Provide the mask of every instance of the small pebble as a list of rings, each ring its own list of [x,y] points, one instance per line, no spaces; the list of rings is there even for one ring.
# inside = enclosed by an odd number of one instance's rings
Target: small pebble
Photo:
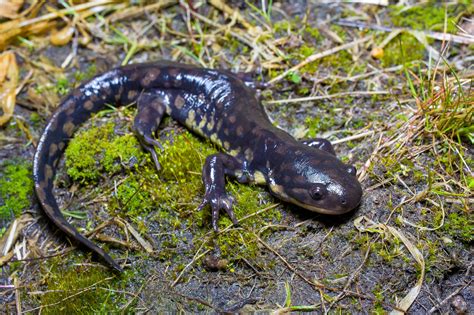
[[[451,306],[453,307],[454,311],[457,315],[461,315],[468,314],[467,311],[468,310],[466,301],[464,300],[463,296],[459,295],[455,295],[457,296],[454,296],[451,302]]]
[[[224,270],[227,268],[228,264],[228,260],[224,259],[221,259],[217,257],[212,255],[207,255],[209,256],[206,256],[203,262],[203,265],[206,270],[211,271],[215,271]]]

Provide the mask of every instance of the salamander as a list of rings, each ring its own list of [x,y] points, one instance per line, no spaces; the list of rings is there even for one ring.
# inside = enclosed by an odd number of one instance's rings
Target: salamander
[[[206,157],[202,173],[202,178],[205,188],[204,198],[198,209],[210,205],[212,226],[216,230],[220,212],[224,210],[234,223],[238,223],[232,209],[234,200],[225,190],[225,177],[231,177],[242,183],[254,183],[267,186],[270,192],[279,199],[318,213],[333,215],[343,214],[356,208],[361,201],[362,191],[354,166],[344,164],[337,157],[329,141],[318,138],[299,142],[286,132],[274,126],[266,114],[250,81],[228,71],[200,68],[193,66],[164,61],[152,63],[134,64],[116,68],[98,76],[83,84],[64,98],[48,122],[38,143],[33,170],[35,189],[41,207],[52,222],[67,235],[96,254],[116,270],[123,270],[106,252],[81,234],[63,217],[53,193],[53,184],[57,166],[68,142],[77,128],[94,113],[104,109],[106,104],[124,105],[136,102],[137,114],[134,120],[133,129],[143,148],[150,153],[156,168],[160,169],[156,149],[162,145],[153,137],[164,116],[168,115],[198,135],[208,139],[220,148],[221,152]]]

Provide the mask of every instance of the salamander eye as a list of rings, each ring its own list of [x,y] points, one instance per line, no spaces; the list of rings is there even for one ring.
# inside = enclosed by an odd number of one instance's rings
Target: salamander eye
[[[355,176],[357,172],[356,168],[354,166],[350,165],[351,166],[348,166],[346,170],[347,170],[348,173]]]
[[[325,185],[319,184],[314,184],[312,188],[310,189],[309,193],[313,200],[318,200],[323,199],[326,194],[326,189]]]

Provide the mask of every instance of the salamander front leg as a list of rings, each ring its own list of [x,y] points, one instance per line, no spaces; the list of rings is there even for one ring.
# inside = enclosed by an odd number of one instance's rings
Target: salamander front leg
[[[237,159],[229,155],[222,153],[217,153],[207,157],[203,170],[202,176],[205,187],[205,195],[203,200],[197,210],[201,210],[205,205],[209,204],[212,212],[212,225],[214,230],[217,231],[219,226],[217,224],[219,216],[221,210],[225,210],[234,224],[238,223],[232,208],[234,198],[225,192],[225,175],[235,176],[236,171],[241,170],[242,166]]]
[[[133,129],[143,148],[150,153],[157,170],[161,168],[155,148],[157,147],[163,150],[162,146],[158,141],[154,139],[153,135],[157,130],[165,112],[166,108],[164,101],[160,94],[144,93],[137,99],[137,105],[138,111],[134,120]]]
[[[255,79],[255,75],[261,74],[261,71],[241,72],[233,73],[235,72],[226,71],[222,71],[222,72],[230,74],[230,75],[238,77],[246,86],[255,89],[264,89],[270,86],[269,85],[269,84],[263,81],[258,81]]]
[[[314,138],[312,139],[311,139],[300,141],[304,144],[308,146],[316,148],[327,152],[335,156],[336,156],[336,154],[332,145],[327,139],[321,138]]]

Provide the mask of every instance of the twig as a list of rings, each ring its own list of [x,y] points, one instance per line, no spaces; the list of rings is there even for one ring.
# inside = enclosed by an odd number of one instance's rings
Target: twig
[[[191,267],[192,264],[201,258],[209,252],[210,252],[210,249],[208,249],[202,253],[198,255],[197,255],[202,248],[205,243],[206,245],[206,242],[203,242],[203,243],[196,253],[196,254],[193,258],[183,269],[178,276],[173,282],[170,287],[174,287],[179,281],[183,275],[186,270]]]
[[[336,141],[331,141],[332,144],[337,144],[362,138],[373,135],[376,132],[373,130],[369,130],[371,131],[368,131],[358,134],[343,138],[335,140]]]
[[[367,250],[363,260],[356,270],[351,274],[344,287],[343,290],[347,290],[354,280],[356,276],[358,276],[366,262],[367,262],[370,253],[371,245],[370,243],[368,247],[367,245]],[[341,291],[331,303],[328,308],[328,309],[325,313],[331,309],[334,305],[336,303],[343,298],[344,292],[345,291]],[[373,243],[377,241],[380,236],[381,235],[377,235],[377,237],[374,241],[370,242]]]
[[[132,294],[133,297],[121,308],[121,313],[125,315],[126,311],[131,304],[137,299],[144,288],[150,281],[154,280],[155,277],[153,276],[148,278],[147,279],[143,284],[142,284],[137,292]]]
[[[116,22],[120,20],[131,18],[139,16],[144,13],[152,11],[158,11],[162,9],[178,3],[178,0],[161,0],[161,1],[140,7],[132,7],[125,10],[120,11],[113,14],[106,19],[111,22]]]
[[[20,291],[18,285],[18,279],[16,275],[14,277],[15,295],[16,309],[18,314],[22,314],[21,301],[20,295]]]
[[[297,65],[289,69],[278,76],[269,81],[268,84],[273,84],[278,81],[284,78],[290,73],[295,71],[301,68],[310,63],[322,58],[333,54],[339,51],[347,49],[365,42],[371,39],[373,36],[366,36],[366,37],[359,39],[349,43],[332,48],[323,52],[317,53],[312,55],[308,57],[303,61]]]
[[[71,12],[80,11],[90,9],[96,7],[113,4],[119,2],[116,0],[99,0],[97,1],[89,2],[81,4],[60,10],[40,16],[39,17],[23,21],[18,24],[18,27],[23,27],[40,22],[45,21],[59,17],[60,17]]]
[[[221,11],[222,11],[230,16],[234,16],[235,15],[237,21],[241,24],[246,28],[248,29],[252,28],[252,25],[247,22],[241,14],[239,10],[234,9],[226,4],[224,1],[220,0],[209,0],[209,3],[216,8]]]
[[[281,100],[267,101],[263,103],[266,104],[271,104],[292,103],[296,103],[306,101],[311,101],[325,99],[329,99],[342,97],[349,96],[356,96],[379,95],[383,95],[390,94],[390,92],[388,91],[353,91],[351,92],[344,92],[327,95],[322,95],[306,97],[296,98]]]
[[[440,302],[436,305],[431,308],[428,312],[428,314],[431,314],[435,312],[442,306],[445,304],[452,298],[464,289],[469,286],[472,282],[472,280],[471,280],[463,286],[457,289]]]
[[[387,32],[400,31],[415,31],[407,28],[397,27],[390,27],[373,24],[370,24],[362,22],[345,20],[338,20],[333,23],[343,26],[361,28],[369,29]],[[448,41],[464,44],[474,44],[474,36],[469,36],[457,35],[446,33],[437,32],[429,31],[420,31],[426,36],[437,40]]]

